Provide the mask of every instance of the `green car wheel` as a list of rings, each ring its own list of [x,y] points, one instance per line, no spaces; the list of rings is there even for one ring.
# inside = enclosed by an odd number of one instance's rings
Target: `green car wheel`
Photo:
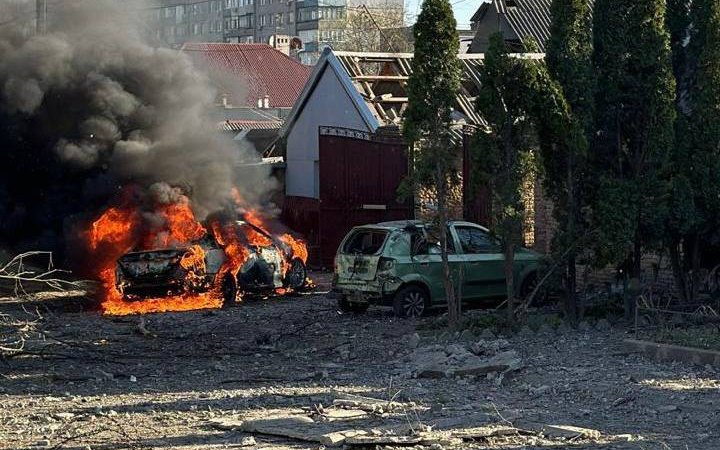
[[[393,302],[393,309],[396,316],[406,318],[417,318],[423,316],[429,308],[430,304],[430,300],[426,291],[420,287],[415,285],[411,285],[400,289],[395,295]]]

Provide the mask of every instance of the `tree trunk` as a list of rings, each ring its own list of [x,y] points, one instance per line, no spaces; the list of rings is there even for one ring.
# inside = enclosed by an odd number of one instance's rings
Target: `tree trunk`
[[[515,320],[514,313],[515,297],[514,280],[513,267],[515,247],[513,242],[507,242],[504,248],[504,268],[506,283],[507,304],[508,320],[511,325]]]
[[[459,315],[458,300],[455,295],[447,248],[448,234],[448,215],[447,196],[447,183],[439,168],[436,174],[436,187],[438,214],[440,229],[440,235],[441,255],[443,274],[443,281],[448,309],[448,318],[449,326],[453,328],[457,326],[459,321]]]
[[[634,318],[636,303],[641,291],[640,281],[641,275],[641,267],[642,249],[639,231],[636,231],[634,242],[634,246],[631,264],[630,274],[630,287],[626,290],[625,297],[625,319],[627,323],[631,323]]]
[[[572,251],[568,254],[567,267],[567,311],[568,317],[571,323],[576,323],[578,318],[578,313],[576,289],[576,256],[574,251]]]
[[[680,244],[680,240],[673,240],[669,247],[671,264],[676,288],[679,293],[681,299],[684,303],[688,303],[688,294],[687,285],[679,248]]]
[[[574,160],[572,150],[568,154],[568,169],[567,184],[568,200],[567,204],[568,208],[567,214],[568,214],[567,232],[569,239],[570,245],[575,245],[576,234],[577,214],[574,177]],[[574,249],[568,253],[567,268],[567,278],[566,283],[567,289],[566,310],[571,323],[576,323],[578,315],[577,310],[576,285],[576,253]]]
[[[687,256],[690,258],[692,283],[690,297],[691,302],[697,301],[701,282],[700,277],[700,238],[698,232],[693,235],[693,241],[691,253]]]

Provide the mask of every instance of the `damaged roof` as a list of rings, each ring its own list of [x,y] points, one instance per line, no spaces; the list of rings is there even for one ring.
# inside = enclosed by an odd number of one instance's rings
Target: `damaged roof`
[[[400,124],[408,105],[406,86],[412,70],[413,53],[377,53],[336,51],[325,49],[296,104],[284,124],[280,135],[286,135],[293,126],[326,70],[334,71],[343,88],[352,100],[365,123],[371,131],[375,132],[378,128]],[[461,137],[461,128],[466,125],[482,125],[486,123],[475,110],[475,100],[480,87],[480,72],[484,58],[484,54],[462,54],[457,56],[462,64],[461,90],[456,94],[456,101],[452,115],[456,128],[454,133],[456,140]],[[516,54],[512,56],[533,59],[543,59],[543,54]],[[331,93],[319,93],[319,95],[334,95]]]
[[[492,0],[481,5],[472,17],[471,22],[481,22],[491,7],[497,15],[504,20],[515,35],[521,40],[532,37],[539,46],[539,50],[544,52],[546,43],[550,36],[552,17],[550,11],[552,0]],[[586,0],[591,12],[594,6],[594,0]]]
[[[238,106],[258,107],[258,101],[267,96],[269,100],[269,107],[280,108],[291,108],[300,94],[311,72],[311,68],[304,65],[266,44],[204,43],[185,43],[180,50],[186,54],[200,67],[207,68],[211,79],[222,90],[232,92],[234,96],[232,100]],[[234,81],[238,81],[240,85],[234,86]]]

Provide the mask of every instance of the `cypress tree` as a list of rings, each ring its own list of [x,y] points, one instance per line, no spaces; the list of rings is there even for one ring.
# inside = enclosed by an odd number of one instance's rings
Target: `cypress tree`
[[[598,87],[595,97],[595,125],[596,137],[593,143],[593,172],[599,175],[593,209],[595,224],[602,233],[595,251],[600,263],[625,263],[634,286],[638,286],[643,250],[657,248],[662,238],[666,209],[668,157],[673,146],[675,111],[675,81],[673,76],[669,34],[665,22],[665,0],[597,0],[594,16],[594,64]],[[632,311],[633,305],[629,297],[625,307],[628,314]]]
[[[421,187],[429,187],[435,192],[437,209],[436,220],[439,229],[445,293],[448,304],[450,325],[455,326],[459,318],[460,302],[456,297],[448,261],[447,240],[447,225],[449,218],[448,198],[452,185],[458,181],[459,151],[450,140],[451,112],[455,102],[455,96],[460,87],[461,66],[457,57],[459,50],[459,39],[452,8],[448,0],[424,0],[421,11],[413,30],[415,41],[413,70],[407,85],[408,107],[403,124],[403,133],[410,146],[413,163],[413,172],[405,184],[414,193]]]
[[[577,316],[576,285],[576,242],[583,231],[581,212],[585,203],[582,191],[587,153],[587,142],[585,133],[589,133],[592,122],[592,44],[589,8],[584,0],[553,0],[551,7],[552,24],[550,38],[547,45],[546,63],[550,76],[561,86],[556,95],[564,96],[564,100],[555,103],[560,104],[566,102],[570,110],[567,122],[562,123],[566,135],[572,135],[572,128],[579,126],[583,132],[574,136],[574,140],[562,139],[566,145],[558,145],[555,139],[541,139],[541,146],[544,169],[544,184],[554,204],[554,214],[559,224],[559,229],[554,241],[555,250],[563,254],[567,248],[566,284],[567,288],[567,310],[571,319],[575,320]],[[540,99],[544,104],[552,101],[552,86],[549,82],[543,88]],[[549,121],[538,114],[538,120],[545,122]]]
[[[480,73],[481,88],[478,94],[476,109],[488,124],[479,130],[474,137],[472,146],[473,166],[477,167],[479,179],[490,188],[492,228],[501,240],[504,256],[508,319],[511,323],[515,317],[514,303],[516,289],[513,277],[513,264],[515,252],[521,243],[525,212],[523,200],[523,183],[535,173],[535,161],[532,150],[537,142],[528,105],[528,74],[525,65],[510,57],[502,35],[498,33],[490,37],[490,45]]]
[[[720,226],[720,163],[720,3],[715,0],[695,0],[689,15],[692,22],[687,34],[688,41],[684,47],[684,61],[682,87],[678,94],[678,107],[680,114],[677,128],[678,138],[673,155],[673,183],[671,215],[668,222],[671,239],[669,246],[676,284],[683,299],[687,301],[695,300],[698,294],[701,253],[708,244],[720,242],[720,235],[717,231]]]

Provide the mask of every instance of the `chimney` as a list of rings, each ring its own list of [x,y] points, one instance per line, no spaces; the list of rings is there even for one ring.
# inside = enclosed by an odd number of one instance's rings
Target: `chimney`
[[[266,95],[263,99],[263,106],[265,109],[269,109],[270,105],[269,104],[269,96]]]

